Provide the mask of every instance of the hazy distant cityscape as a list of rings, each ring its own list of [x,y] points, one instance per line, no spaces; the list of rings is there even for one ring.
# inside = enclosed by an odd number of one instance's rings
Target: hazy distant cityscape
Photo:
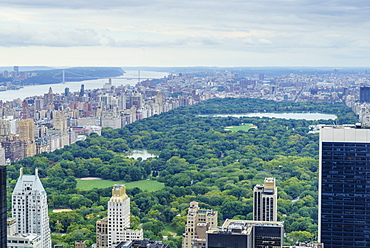
[[[360,87],[365,91],[366,86],[370,84],[370,76],[365,69],[355,72],[351,72],[334,69],[330,71],[303,71],[281,75],[280,69],[263,69],[267,72],[255,72],[249,69],[225,69],[208,69],[204,71],[197,69],[192,72],[185,73],[169,74],[162,78],[139,81],[135,84],[127,85],[121,85],[113,84],[114,78],[107,80],[105,84],[96,89],[85,89],[84,84],[80,83],[80,90],[73,92],[66,86],[63,93],[54,93],[52,86],[44,89],[44,95],[30,96],[23,99],[18,98],[11,101],[2,101],[1,116],[2,116],[0,132],[2,145],[5,149],[5,153],[1,160],[11,162],[30,156],[44,152],[50,152],[76,142],[79,134],[101,133],[101,128],[121,128],[136,121],[169,111],[178,107],[195,104],[212,98],[254,98],[278,101],[305,102],[343,102],[352,109],[364,125],[370,125],[370,117],[368,100],[360,99]],[[13,88],[18,87],[20,80],[36,73],[21,72],[18,67],[13,71],[4,71],[0,76],[5,79],[3,87]],[[11,95],[16,95],[16,91],[10,91]],[[129,78],[135,82],[136,78]],[[28,88],[31,93],[33,88]]]

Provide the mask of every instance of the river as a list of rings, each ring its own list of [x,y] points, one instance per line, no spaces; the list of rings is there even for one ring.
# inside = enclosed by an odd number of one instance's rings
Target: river
[[[102,78],[104,79],[89,80],[73,82],[69,82],[57,84],[49,84],[26,86],[18,90],[0,91],[0,100],[5,101],[11,101],[18,98],[23,99],[30,96],[37,96],[42,95],[49,92],[48,91],[51,86],[53,93],[64,93],[65,88],[69,88],[71,92],[79,91],[83,83],[85,88],[86,89],[90,89],[103,88],[103,85],[109,81],[109,78]],[[112,85],[116,86],[125,85],[129,85],[134,86],[138,81],[138,79],[124,79],[127,78],[138,78],[138,71],[125,70],[125,74],[121,76],[112,78]],[[162,78],[170,73],[163,72],[147,71],[140,71],[140,77],[141,81],[145,80],[149,78]]]

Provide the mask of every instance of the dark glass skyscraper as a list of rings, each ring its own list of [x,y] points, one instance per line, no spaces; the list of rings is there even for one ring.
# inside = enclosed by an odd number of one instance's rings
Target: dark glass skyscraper
[[[363,103],[365,102],[370,103],[370,87],[360,87],[360,102]]]
[[[322,128],[320,132],[320,163],[319,186],[319,242],[324,243],[325,248],[370,247],[370,129],[364,129],[346,126],[328,126]]]
[[[82,96],[84,96],[85,92],[84,91],[84,84],[82,84],[81,87],[79,95]]]
[[[64,93],[65,97],[68,97],[70,93],[70,89],[67,87],[66,87],[64,92],[66,93]]]
[[[0,248],[6,248],[7,246],[7,209],[6,188],[6,166],[2,165],[0,165],[0,216]]]

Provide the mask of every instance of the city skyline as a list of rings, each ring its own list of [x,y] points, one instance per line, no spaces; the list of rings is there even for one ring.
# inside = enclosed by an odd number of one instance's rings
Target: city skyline
[[[268,1],[248,2],[235,0],[231,2],[217,1],[207,2],[191,1],[183,2],[149,1],[140,3],[128,1],[122,2],[113,0],[104,2],[86,1],[56,3],[51,1],[38,0],[31,3],[21,0],[16,1],[2,1],[1,6],[0,51],[3,58],[0,66],[12,64],[29,65],[71,66],[75,65],[98,66],[283,66],[370,66],[368,59],[370,52],[369,33],[364,31],[370,27],[369,15],[370,8],[368,1],[360,0],[350,2],[339,0],[327,2],[311,1]]]

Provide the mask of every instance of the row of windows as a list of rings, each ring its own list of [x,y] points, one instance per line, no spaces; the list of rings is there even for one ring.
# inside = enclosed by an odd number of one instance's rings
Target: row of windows
[[[9,238],[7,242],[9,243],[18,244],[32,244],[35,242],[31,241],[17,240],[9,240]]]
[[[370,148],[370,144],[368,143],[360,143],[338,142],[323,142],[323,147],[328,147],[345,148],[345,149],[352,148]]]

